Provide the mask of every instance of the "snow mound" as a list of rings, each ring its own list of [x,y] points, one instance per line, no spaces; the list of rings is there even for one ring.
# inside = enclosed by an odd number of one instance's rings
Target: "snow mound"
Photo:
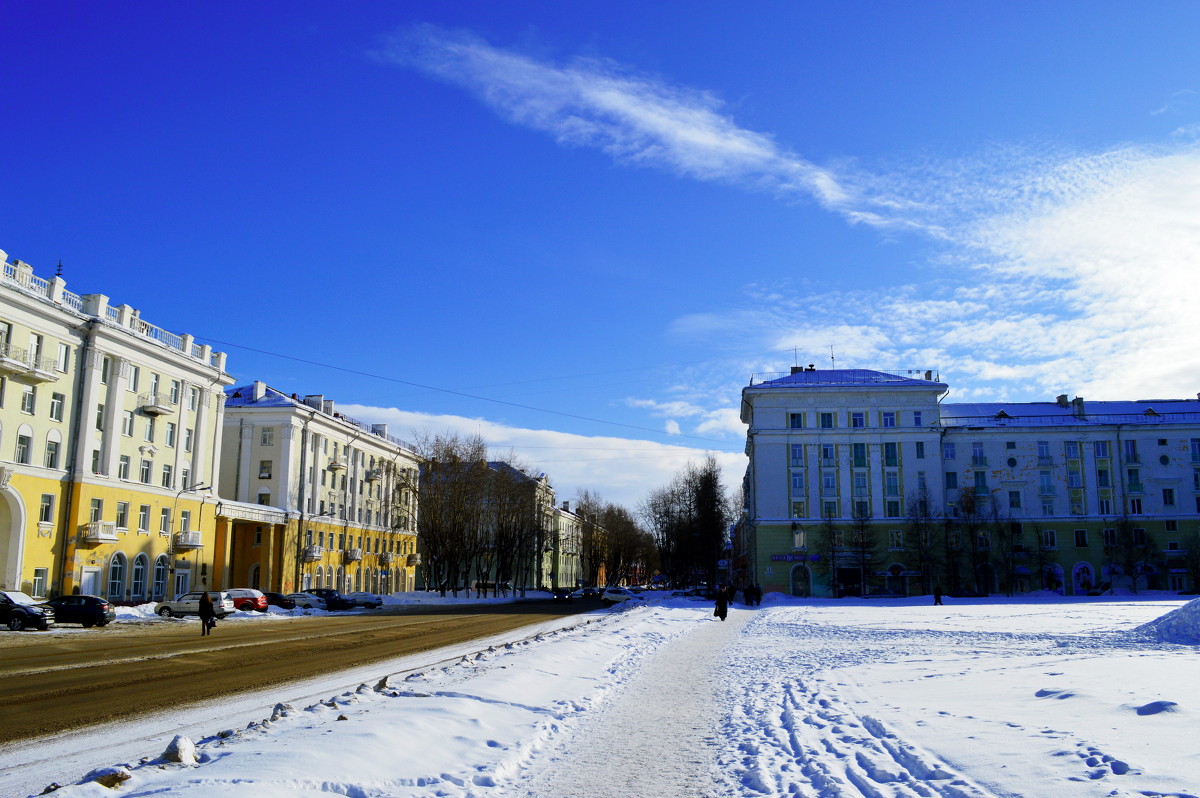
[[[1148,635],[1159,642],[1192,645],[1200,644],[1200,599],[1194,599],[1183,606],[1171,611],[1156,619],[1136,628],[1135,631]]]

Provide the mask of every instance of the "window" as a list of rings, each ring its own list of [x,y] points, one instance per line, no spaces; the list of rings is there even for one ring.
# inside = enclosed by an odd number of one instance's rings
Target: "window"
[[[1067,459],[1078,459],[1080,456],[1080,449],[1078,441],[1066,441],[1064,445],[1065,449],[1065,454]]]
[[[193,447],[193,430],[190,428],[185,428],[184,433],[184,451],[191,454]]]
[[[112,600],[122,600],[124,593],[124,582],[125,558],[123,554],[119,553],[113,555],[109,567],[109,578],[107,596]]]
[[[163,464],[162,469],[161,485],[165,488],[173,488],[173,479],[174,475],[173,466],[169,464]]]
[[[52,393],[50,405],[50,419],[61,422],[63,419],[65,400],[65,395],[60,393]]]
[[[805,489],[805,472],[801,471],[794,471],[791,475],[791,489],[793,494],[803,494]]]
[[[141,554],[135,558],[131,571],[131,599],[140,599],[145,597],[146,585],[147,565],[148,561],[145,555]]]
[[[128,525],[129,503],[124,501],[118,501],[116,508],[116,527],[120,529],[127,529]]]
[[[1175,492],[1173,488],[1165,488],[1162,490],[1163,504],[1165,506],[1175,506]]]
[[[176,423],[172,422],[168,422],[166,426],[165,445],[168,447],[175,447],[176,443],[177,429]]]
[[[898,444],[894,442],[884,442],[884,465],[890,467],[894,467],[898,465]]]
[[[30,436],[18,434],[16,440],[15,455],[14,459],[16,463],[23,464],[30,464],[32,453],[32,440]]]
[[[894,550],[899,550],[903,549],[903,530],[891,530],[889,533],[889,549]]]
[[[943,442],[943,459],[948,460],[955,460],[955,444],[952,442]]]
[[[882,412],[882,426],[885,428],[891,428],[896,426],[896,412]]]
[[[972,442],[972,464],[976,467],[982,467],[987,465],[987,460],[984,451],[983,442]]]
[[[272,475],[272,460],[262,460],[260,462],[258,475],[260,479],[270,479]]]
[[[149,391],[151,396],[157,399],[159,394],[160,382],[161,379],[159,374],[151,373]]]
[[[796,518],[803,518],[807,517],[806,510],[806,503],[803,501],[791,501],[791,517]]]
[[[137,392],[139,388],[140,376],[140,367],[135,365],[131,365],[129,371],[128,390],[132,392]]]
[[[922,426],[922,411],[913,411],[913,425],[917,427]]]
[[[1039,472],[1039,493],[1042,495],[1054,495],[1054,489],[1051,471],[1045,470]]]
[[[917,485],[918,491],[927,491],[926,472],[920,470],[917,474]]]
[[[1140,492],[1143,490],[1140,478],[1140,470],[1136,468],[1126,469],[1127,483],[1127,487],[1130,492]]]
[[[134,415],[133,411],[124,411],[122,421],[122,434],[127,437],[132,437],[134,433]]]
[[[1075,489],[1081,488],[1083,483],[1082,472],[1073,468],[1068,470],[1068,488]]]
[[[990,534],[986,531],[981,530],[977,534],[976,538],[977,544],[977,548],[980,550],[990,550]]]
[[[109,383],[111,374],[112,362],[111,358],[104,356],[101,361],[100,379],[101,383],[106,385]]]
[[[1165,530],[1169,532],[1174,532],[1178,531],[1178,521],[1175,519],[1168,519],[1164,521],[1165,526]]]
[[[102,520],[103,514],[103,499],[97,498],[92,498],[90,501],[89,516],[89,522],[98,522]]]
[[[1146,530],[1143,528],[1134,528],[1132,531],[1133,544],[1136,546],[1145,546],[1147,542]]]
[[[804,428],[804,413],[789,413],[788,416],[789,428],[794,429],[800,429]],[[267,443],[264,443],[264,445],[271,445]]]
[[[790,462],[792,466],[804,466],[803,455],[804,453],[802,444],[790,444]]]
[[[1139,462],[1137,450],[1137,440],[1128,439],[1124,441],[1124,458],[1126,462],[1135,463]]]
[[[48,440],[46,446],[45,460],[44,463],[46,468],[57,469],[59,466],[60,442],[53,440]]]
[[[1129,514],[1138,515],[1142,513],[1142,502],[1141,498],[1131,498],[1129,501]]]
[[[141,505],[139,509],[138,527],[138,531],[143,532],[149,532],[150,514],[151,509],[149,505]]]
[[[836,465],[836,446],[833,444],[821,444],[821,452],[822,466],[829,466]]]
[[[1042,515],[1047,517],[1055,515],[1054,503],[1053,499],[1043,499],[1041,503],[1042,507]]]
[[[32,587],[32,595],[35,597],[45,597],[48,580],[48,568],[35,568],[33,572]]]
[[[1111,499],[1107,498],[1099,498],[1097,505],[1097,510],[1100,515],[1111,515],[1112,513]]]
[[[984,471],[976,471],[974,474],[974,489],[976,494],[985,494],[989,492],[987,484],[987,473]]]
[[[865,427],[865,414],[862,412],[851,412],[851,428],[861,428]]]
[[[23,413],[31,415],[34,414],[36,406],[36,390],[33,386],[28,386],[23,389],[21,409]]]
[[[1008,495],[1009,509],[1020,509],[1022,506],[1022,495],[1020,490],[1009,490]]]
[[[1006,450],[1016,450],[1016,441],[1006,441],[1005,446]]]
[[[1111,480],[1110,471],[1107,469],[1097,469],[1096,475],[1097,479],[1097,487],[1106,488],[1111,486]]]
[[[101,454],[99,449],[91,451],[91,471],[96,474],[101,474],[100,457]]]
[[[826,471],[822,473],[822,495],[828,497],[837,496],[837,476],[835,471]]]
[[[957,489],[958,485],[957,476],[957,472],[945,472],[945,485],[946,489]]]
[[[1094,454],[1096,458],[1106,458],[1110,456],[1109,451],[1109,446],[1108,441],[1096,441],[1094,444]]]
[[[118,472],[118,479],[127,480],[130,478],[131,462],[130,456],[126,455],[119,455]]]
[[[58,371],[65,373],[69,370],[70,350],[70,345],[63,343],[58,343],[57,348],[58,352],[55,365]]]
[[[819,424],[821,429],[830,429],[835,427],[835,415],[831,412],[823,412],[819,414]]]
[[[1192,438],[1190,441],[1190,450],[1192,462],[1200,462],[1200,438]]]
[[[923,441],[919,441],[915,443],[915,455],[916,459],[925,459],[925,445]]]
[[[1076,529],[1074,532],[1074,546],[1077,548],[1086,548],[1088,545],[1088,531],[1085,529]]]
[[[144,430],[144,440],[148,442],[154,442],[155,423],[155,419],[152,415],[146,418]]]
[[[895,471],[885,472],[885,496],[900,496],[899,481],[899,474]]]
[[[1041,539],[1040,544],[1043,549],[1057,549],[1057,541],[1056,530],[1050,529],[1041,530]]]
[[[179,481],[182,487],[186,487],[191,484],[190,477],[190,470],[186,467],[181,467],[180,472]]]
[[[853,484],[854,496],[859,497],[869,496],[868,475],[864,472],[854,472],[853,477]]]
[[[153,578],[152,597],[159,601],[165,594],[166,583],[168,571],[167,560],[165,555],[160,555],[155,561],[153,573]]]
[[[163,507],[160,512],[160,533],[169,534],[171,530],[171,508]]]
[[[822,507],[822,513],[824,518],[834,518],[838,517],[838,505],[836,500],[832,501],[824,501]]]
[[[180,399],[181,391],[181,383],[177,380],[172,380],[170,385],[169,396],[170,402],[173,404],[178,404]]]
[[[271,495],[269,490],[260,490],[257,496],[257,503],[260,505],[271,505]]]
[[[143,459],[140,462],[139,480],[144,484],[149,484],[151,480],[152,466],[152,461]]]
[[[191,519],[191,511],[184,510],[180,514],[180,531],[190,531],[191,527],[190,523]]]
[[[40,498],[39,519],[39,523],[49,523],[53,522],[54,516],[55,495],[51,494],[42,494]]]
[[[856,467],[867,467],[867,447],[865,443],[854,443],[852,446],[852,453],[853,465]]]

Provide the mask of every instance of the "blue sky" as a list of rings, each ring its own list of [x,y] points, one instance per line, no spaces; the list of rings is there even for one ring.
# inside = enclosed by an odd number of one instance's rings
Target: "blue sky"
[[[1051,4],[1026,2],[834,3],[48,3],[0,4],[5,51],[0,138],[5,198],[0,208],[0,248],[49,275],[61,259],[69,289],[134,305],[153,323],[207,340],[228,353],[231,372],[294,393],[323,393],[362,418],[389,421],[401,436],[446,429],[477,433],[549,474],[566,499],[583,487],[632,506],[691,458],[717,452],[735,485],[744,466],[737,394],[753,372],[780,371],[797,362],[857,367],[938,369],[954,400],[1043,400],[1064,392],[1099,399],[1195,396],[1200,326],[1192,298],[1200,265],[1200,6],[1194,2]]]

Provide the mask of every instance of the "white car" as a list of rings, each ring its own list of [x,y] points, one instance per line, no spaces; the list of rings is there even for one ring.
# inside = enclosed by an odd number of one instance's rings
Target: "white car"
[[[324,599],[314,594],[305,592],[288,593],[286,597],[294,601],[297,608],[326,610],[326,603]]]
[[[620,587],[609,587],[604,589],[600,597],[603,602],[609,605],[613,605],[627,601],[645,601],[643,597],[626,588]]]
[[[158,602],[155,607],[155,613],[163,617],[178,617],[192,615],[199,616],[200,600],[205,591],[192,591],[173,600],[166,600]],[[213,604],[214,613],[217,618],[223,618],[228,614],[234,612],[236,608],[233,600],[228,593],[220,591],[209,591]]]
[[[381,595],[365,591],[357,591],[346,594],[346,598],[354,600],[357,606],[363,607],[371,609],[381,607],[383,603],[383,599]]]

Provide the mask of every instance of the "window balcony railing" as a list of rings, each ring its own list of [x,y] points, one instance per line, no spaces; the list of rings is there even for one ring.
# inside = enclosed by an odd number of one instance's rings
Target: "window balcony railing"
[[[204,544],[202,540],[202,535],[200,531],[192,530],[177,532],[175,536],[175,548],[178,550],[193,550],[203,548]]]
[[[386,565],[390,565],[393,561],[395,555],[391,552],[384,551],[379,556],[381,564]]]
[[[972,458],[972,467],[987,467],[987,459],[986,455],[974,455]]]
[[[406,562],[407,567],[415,567],[421,564],[421,555],[418,553],[414,553],[407,555]]]
[[[336,472],[344,470],[347,468],[347,463],[341,459],[332,459],[328,465],[328,470]]]
[[[0,371],[15,374],[26,374],[31,368],[28,362],[28,350],[14,346],[6,341],[0,341]]]
[[[346,549],[344,553],[344,558],[345,562],[357,562],[363,560],[363,549],[359,548],[352,548],[350,549]]]
[[[93,544],[114,543],[118,541],[115,521],[94,521],[88,523],[82,533],[81,542],[88,544]]]
[[[306,562],[312,562],[320,560],[324,554],[324,550],[322,546],[318,545],[307,545],[303,552],[303,560]]]
[[[41,382],[56,382],[60,376],[56,370],[57,362],[54,358],[42,357],[44,358],[31,359],[29,363],[29,370],[26,374],[26,378]]]
[[[168,394],[154,392],[140,395],[138,401],[139,406],[143,413],[154,416],[167,414],[172,412],[176,403],[171,401]]]

